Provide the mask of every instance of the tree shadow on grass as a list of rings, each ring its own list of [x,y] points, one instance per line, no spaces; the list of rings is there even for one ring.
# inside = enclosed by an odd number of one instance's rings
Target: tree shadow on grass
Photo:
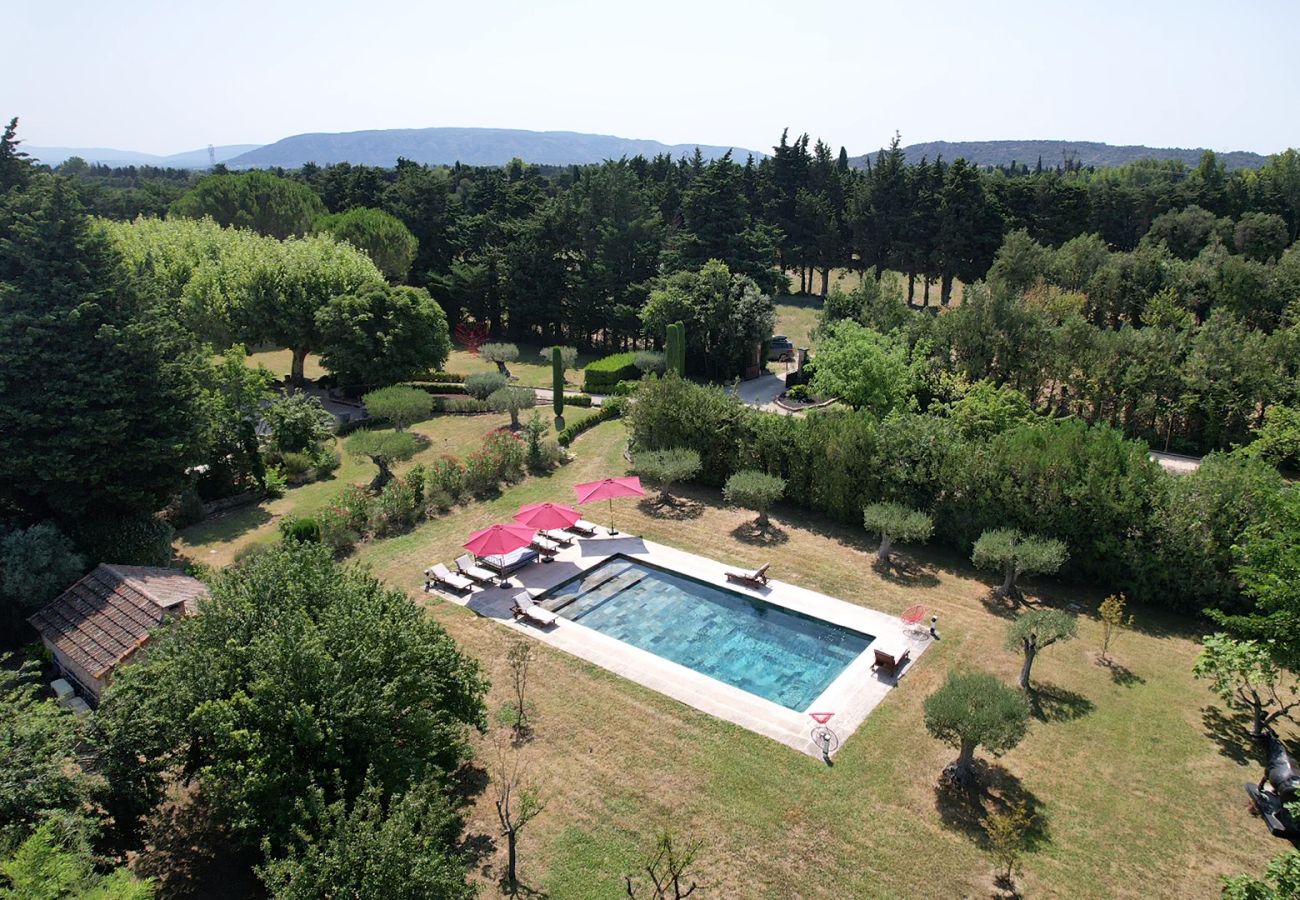
[[[754,546],[767,547],[777,546],[785,543],[790,539],[787,532],[774,524],[760,525],[750,520],[732,530],[731,535],[737,540]]]
[[[1260,762],[1259,752],[1250,736],[1252,721],[1251,715],[1243,710],[1232,710],[1226,711],[1216,705],[1208,705],[1202,708],[1202,721],[1208,737],[1218,745],[1221,754],[1239,764],[1245,765]]]
[[[531,886],[521,881],[512,886],[507,883],[503,876],[498,883],[502,894],[512,896],[518,896],[538,898],[541,900],[550,896],[545,891]]]
[[[1123,687],[1132,687],[1139,684],[1145,684],[1146,680],[1122,664],[1111,658],[1104,658],[1097,657],[1097,664],[1107,669],[1114,684]]]
[[[703,515],[706,506],[699,501],[691,498],[669,496],[666,500],[662,500],[658,497],[648,497],[638,502],[638,509],[644,514],[655,518],[679,521],[696,519]]]
[[[945,827],[964,835],[982,849],[987,849],[988,839],[983,819],[992,813],[1006,811],[1022,801],[1032,822],[1025,839],[1026,852],[1033,852],[1052,840],[1040,799],[1022,785],[1021,780],[1000,765],[980,759],[975,762],[975,777],[968,785],[959,784],[946,777],[941,778],[935,789],[936,809]]]
[[[1023,603],[1019,600],[999,593],[991,587],[981,595],[979,599],[986,611],[997,617],[1011,620],[1016,618],[1023,607]]]
[[[910,558],[894,554],[888,564],[876,559],[872,565],[873,570],[883,579],[903,587],[933,587],[938,585],[939,581],[930,568]]]
[[[464,805],[472,803],[475,798],[487,790],[490,780],[490,775],[486,768],[473,762],[467,762],[459,767],[453,774],[449,786],[449,793],[453,802]]]
[[[1032,682],[1028,698],[1033,716],[1043,722],[1056,722],[1069,721],[1080,718],[1092,712],[1095,708],[1095,704],[1085,696],[1051,683],[1043,682]]]

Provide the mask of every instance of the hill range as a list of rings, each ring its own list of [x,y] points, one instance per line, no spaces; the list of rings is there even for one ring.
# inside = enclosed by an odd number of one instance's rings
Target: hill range
[[[902,148],[909,164],[919,163],[923,158],[932,161],[941,157],[947,161],[963,158],[979,166],[1008,166],[1016,162],[1034,168],[1040,159],[1044,168],[1055,168],[1068,160],[1086,167],[1113,167],[1144,159],[1179,160],[1192,167],[1196,166],[1205,150],[1201,148],[1154,148],[1141,145],[1111,145],[1099,142],[1047,140],[999,140],[954,142],[940,141],[912,144]],[[1216,152],[1218,159],[1230,169],[1244,168],[1258,169],[1266,162],[1267,156],[1247,151]],[[849,160],[852,166],[859,168],[866,167],[866,155]]]
[[[422,128],[298,134],[265,145],[245,144],[214,146],[215,160],[233,169],[281,167],[296,168],[310,162],[322,165],[342,162],[390,167],[400,158],[433,165],[502,165],[514,158],[541,165],[580,165],[640,155],[649,158],[663,154],[676,158],[693,155],[697,146],[574,132],[483,128]],[[1008,141],[927,142],[908,145],[902,149],[909,164],[940,158],[950,161],[961,157],[980,166],[1005,166],[1013,163],[1054,168],[1069,160],[1085,167],[1116,166],[1142,159],[1177,160],[1194,167],[1204,151],[1199,148],[1155,148],[1138,145],[1119,146],[1087,141],[1028,140]],[[204,170],[210,164],[207,147],[166,156],[107,148],[26,147],[22,148],[40,161],[54,166],[75,155],[90,162],[116,166],[143,165]],[[1229,168],[1260,168],[1267,158],[1251,151],[1218,152],[1218,157]],[[763,159],[767,152],[737,147],[698,145],[705,159],[716,159],[731,149],[733,158],[742,163],[748,155]],[[867,164],[868,154],[851,159],[851,165],[861,168]]]

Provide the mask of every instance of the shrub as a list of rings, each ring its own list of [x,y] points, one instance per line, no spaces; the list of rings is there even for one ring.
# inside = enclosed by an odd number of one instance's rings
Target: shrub
[[[284,542],[320,543],[322,535],[321,527],[317,520],[311,517],[286,517],[280,521],[278,528]]]
[[[293,452],[308,452],[329,439],[335,427],[335,419],[324,407],[319,398],[299,391],[295,391],[276,397],[263,412],[263,417],[271,433],[271,446],[280,453]]]
[[[441,403],[442,411],[449,414],[478,414],[492,411],[491,405],[485,400],[479,400],[468,397],[464,398],[449,398]]]
[[[768,524],[768,508],[783,495],[785,488],[785,479],[755,470],[745,470],[733,474],[727,481],[723,489],[724,497],[729,504],[752,510],[758,513],[756,524],[763,527]]]
[[[321,542],[330,548],[337,557],[350,551],[360,538],[359,532],[350,526],[348,511],[339,507],[328,507],[317,514]]]
[[[620,417],[622,410],[622,405],[607,401],[598,412],[578,422],[572,423],[565,427],[557,437],[558,444],[563,447],[569,446],[576,437],[599,424]]]
[[[526,445],[513,434],[498,431],[486,436],[481,449],[490,457],[494,472],[498,480],[516,481],[523,476],[527,453]]]
[[[414,494],[414,506],[422,507],[427,483],[426,467],[420,464],[411,467],[403,478],[404,483],[408,485]]]
[[[464,463],[464,482],[466,490],[476,495],[484,494],[496,488],[499,482],[495,462],[484,448],[480,448],[466,455]]]
[[[100,518],[81,527],[76,536],[91,565],[102,562],[129,565],[166,566],[171,563],[174,530],[168,523],[153,517],[132,517],[118,519]]]
[[[641,372],[635,364],[635,352],[625,352],[607,356],[588,363],[584,370],[584,390],[589,393],[606,393],[615,387],[619,381],[639,379]]]
[[[407,385],[393,385],[366,393],[362,399],[368,414],[382,418],[392,423],[396,430],[401,431],[411,424],[428,419],[432,413],[433,399],[426,391]]]
[[[424,379],[436,383],[462,383],[466,381],[467,376],[463,374],[445,372],[441,371],[428,372]]]
[[[451,455],[444,455],[429,465],[426,471],[426,486],[429,493],[438,492],[444,493],[454,501],[459,499],[466,491],[466,469],[459,459]]]
[[[445,491],[435,488],[428,490],[425,503],[426,515],[431,516],[444,513],[451,509],[455,504],[455,499]]]
[[[572,396],[566,396],[565,401],[566,405],[575,407],[588,408],[592,407],[593,403],[593,399],[590,395],[583,394]]]
[[[476,400],[485,400],[496,391],[506,386],[508,382],[506,376],[496,372],[485,372],[472,374],[466,378],[464,384],[465,391]]]
[[[281,455],[279,466],[281,472],[290,483],[295,484],[308,480],[311,472],[314,467],[312,457],[305,453],[297,452],[288,452]]]
[[[312,464],[316,471],[317,478],[321,478],[337,470],[341,464],[341,455],[335,450],[327,446],[321,446],[311,457]]]
[[[370,506],[370,519],[369,526],[372,533],[378,536],[385,536],[405,532],[415,524],[420,507],[417,507],[415,492],[409,484],[402,480],[394,480],[387,483],[373,500]]]
[[[543,440],[548,430],[547,424],[543,422],[539,414],[535,410],[524,426],[524,438],[527,449],[527,463],[530,469],[536,471],[541,469],[544,461],[542,452]]]
[[[634,355],[633,363],[640,372],[644,374],[652,373],[661,375],[665,372],[666,364],[665,353],[653,351],[637,351]]]
[[[369,522],[372,497],[367,491],[352,484],[336,495],[330,505],[343,519],[349,529],[358,533],[363,532]]]

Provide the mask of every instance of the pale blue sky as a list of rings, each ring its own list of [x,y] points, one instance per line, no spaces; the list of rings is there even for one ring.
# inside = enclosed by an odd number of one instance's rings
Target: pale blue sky
[[[388,0],[283,3],[276,0],[4,2],[2,14],[6,73],[0,83],[0,117],[21,116],[21,137],[36,146],[94,146],[168,153],[214,144],[269,142],[294,133],[395,127],[474,126],[583,131],[662,140],[769,148],[784,126],[822,136],[855,154],[877,148],[897,129],[905,141],[1051,138],[1270,152],[1300,144],[1300,84],[1294,61],[1300,42],[1300,7],[1293,0],[1076,2],[810,1],[580,3],[573,0],[469,0],[453,3]]]

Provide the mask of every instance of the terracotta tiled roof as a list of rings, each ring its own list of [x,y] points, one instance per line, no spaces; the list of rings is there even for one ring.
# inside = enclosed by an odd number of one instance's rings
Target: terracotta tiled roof
[[[206,586],[176,569],[102,564],[30,618],[30,622],[55,649],[96,678],[122,662],[148,639],[149,631],[161,624],[166,617],[190,614],[195,611],[198,599],[207,593]]]

